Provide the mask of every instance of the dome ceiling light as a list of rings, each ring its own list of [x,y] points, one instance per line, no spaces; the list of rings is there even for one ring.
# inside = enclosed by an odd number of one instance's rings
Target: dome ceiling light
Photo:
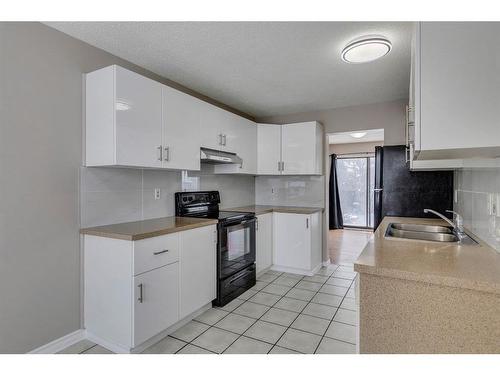
[[[392,44],[388,39],[378,36],[366,36],[357,39],[348,44],[342,51],[341,57],[344,62],[357,64],[358,63],[363,63],[373,61],[386,55],[392,50]]]

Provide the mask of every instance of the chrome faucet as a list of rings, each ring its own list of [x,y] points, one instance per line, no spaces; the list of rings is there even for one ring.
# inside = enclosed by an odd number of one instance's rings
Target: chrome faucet
[[[442,214],[434,210],[430,209],[424,209],[424,213],[431,213],[439,217],[444,220],[448,223],[453,227],[453,229],[459,238],[462,238],[465,234],[463,228],[463,221],[461,216],[456,212],[452,210],[447,210],[445,211],[453,214],[453,221],[449,219]]]

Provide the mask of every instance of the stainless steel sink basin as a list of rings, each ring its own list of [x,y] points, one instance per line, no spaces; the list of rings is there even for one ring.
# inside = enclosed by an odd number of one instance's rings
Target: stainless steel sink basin
[[[391,226],[395,229],[399,230],[416,231],[422,232],[443,233],[452,233],[452,228],[444,226],[436,225],[428,225],[414,224],[392,223]]]
[[[429,225],[410,224],[390,223],[386,232],[386,237],[394,237],[410,239],[440,242],[458,242],[460,241],[459,237],[455,235],[449,227]]]

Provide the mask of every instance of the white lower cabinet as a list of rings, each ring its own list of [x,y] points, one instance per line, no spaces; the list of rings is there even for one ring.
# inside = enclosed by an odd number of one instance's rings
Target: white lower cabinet
[[[320,213],[306,214],[284,213],[274,213],[274,251],[273,268],[280,271],[291,272],[302,274],[311,274],[321,266],[322,255],[321,236],[321,218]]]
[[[135,302],[134,311],[134,346],[138,345],[174,324],[179,320],[179,263],[177,262],[134,277],[135,294],[134,298]]]
[[[216,242],[217,240],[215,227],[210,226],[181,232],[180,273],[180,319],[199,309],[216,298]]]
[[[196,312],[216,298],[216,225],[210,225],[198,228],[136,241],[132,241],[89,235],[84,235],[84,323],[89,339],[115,352],[131,352],[143,347],[154,337],[169,333],[169,329],[184,318]]]
[[[263,271],[272,266],[273,258],[273,213],[269,213],[257,216],[256,239],[256,269],[257,275]]]

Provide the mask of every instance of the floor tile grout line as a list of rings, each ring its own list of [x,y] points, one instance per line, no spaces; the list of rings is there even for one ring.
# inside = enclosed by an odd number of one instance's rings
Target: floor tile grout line
[[[78,353],[79,354],[83,354],[89,350],[99,345],[95,343],[94,344],[94,345]]]
[[[308,306],[306,305],[297,316],[291,323],[289,326],[283,333],[271,349],[272,350],[286,333],[286,331],[287,333],[295,321],[302,312]],[[319,293],[319,289],[313,296],[310,301]],[[324,286],[326,282],[326,281],[321,285]],[[334,269],[336,270],[338,267],[338,266]],[[329,279],[331,276],[330,274]],[[332,273],[333,275],[333,272]],[[320,342],[321,344],[321,341]]]
[[[335,318],[336,314],[337,316],[338,311],[344,300],[349,290],[353,284],[355,280],[355,277],[351,282],[348,288],[348,290],[342,299],[339,307],[336,311],[330,322],[327,327],[327,328],[323,334],[323,335],[314,352],[314,354],[316,354],[318,349],[325,337],[326,332],[327,332]],[[351,311],[350,309],[349,311]],[[340,341],[339,339],[338,341]]]
[[[279,299],[275,302],[275,304],[268,308],[269,309],[257,319],[256,322],[246,330],[243,332],[242,336],[254,325],[274,306],[285,297],[286,293],[287,293],[292,289],[302,280],[304,276],[303,276],[299,278],[298,278],[296,283],[291,287],[290,288],[285,294],[281,295]],[[281,335],[276,342],[274,345],[273,343],[267,354],[269,354],[272,350],[281,337]],[[270,322],[264,321],[264,322],[268,323],[272,323]],[[283,331],[286,332],[286,331],[288,328]],[[285,310],[283,311],[287,311],[289,310]],[[281,274],[283,275],[284,273]],[[280,276],[277,277],[280,277],[281,275]]]

